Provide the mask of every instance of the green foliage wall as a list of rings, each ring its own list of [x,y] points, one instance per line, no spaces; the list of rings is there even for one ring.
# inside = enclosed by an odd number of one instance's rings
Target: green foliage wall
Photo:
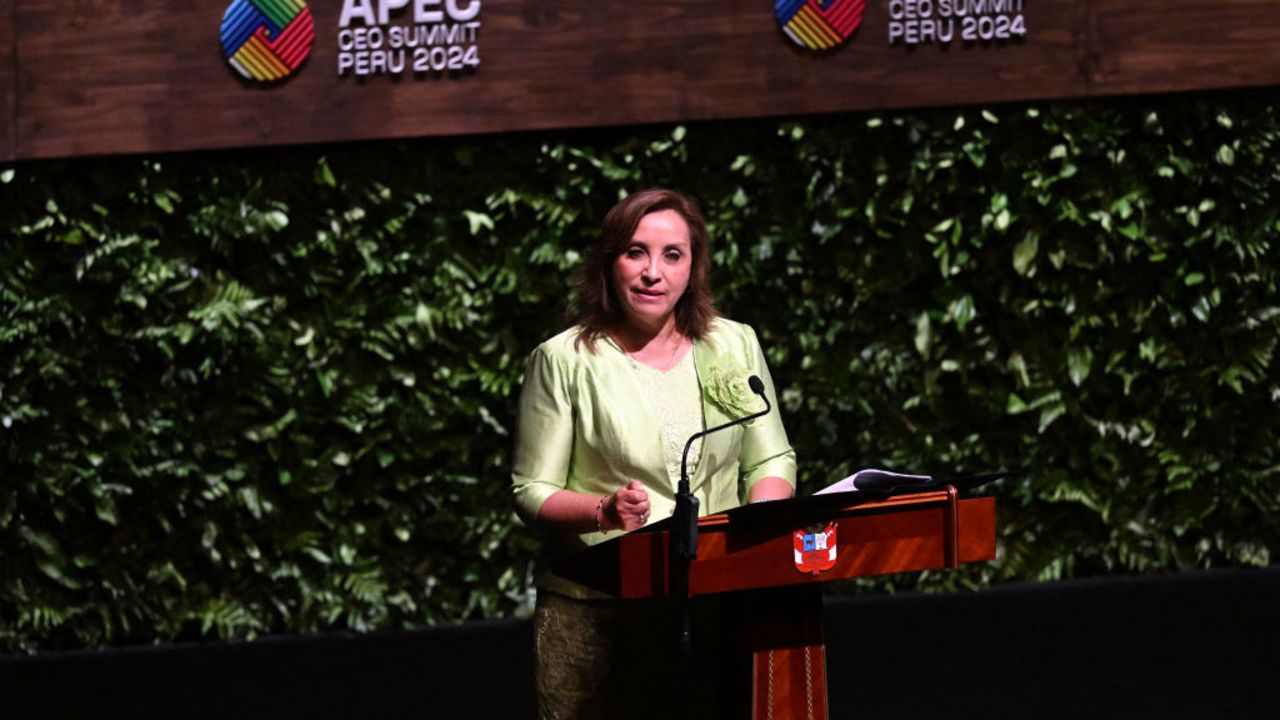
[[[24,164],[0,171],[0,645],[11,651],[318,630],[396,628],[517,613],[526,606],[534,537],[514,522],[507,485],[514,403],[526,353],[560,326],[568,278],[606,209],[626,190],[658,184],[683,188],[700,198],[713,226],[717,296],[727,315],[756,325],[768,349],[807,492],[862,466],[954,473],[1023,466],[1027,474],[994,487],[1000,507],[1000,559],[986,568],[867,581],[853,589],[970,587],[1005,580],[1267,564],[1280,545],[1280,377],[1274,360],[1280,329],[1280,120],[1274,91],[648,128]]]

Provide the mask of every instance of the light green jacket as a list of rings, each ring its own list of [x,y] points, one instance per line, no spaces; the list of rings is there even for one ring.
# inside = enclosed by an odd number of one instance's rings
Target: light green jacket
[[[630,358],[609,338],[597,341],[594,354],[583,342],[575,349],[576,327],[553,337],[536,348],[529,361],[520,400],[518,430],[513,467],[513,486],[518,513],[532,525],[543,502],[560,489],[605,496],[634,478],[644,482],[652,507],[650,523],[668,517],[674,509],[675,488],[666,468],[658,419]],[[746,388],[746,375],[760,376],[774,411],[748,424],[718,432],[704,438],[699,462],[689,478],[703,515],[721,512],[745,503],[750,487],[761,478],[775,476],[795,485],[796,461],[780,418],[775,392],[757,337],[750,326],[718,318],[705,339],[694,343],[692,351],[702,393],[703,428],[716,426],[764,407]],[[583,545],[596,544],[619,533],[589,533],[578,538]]]

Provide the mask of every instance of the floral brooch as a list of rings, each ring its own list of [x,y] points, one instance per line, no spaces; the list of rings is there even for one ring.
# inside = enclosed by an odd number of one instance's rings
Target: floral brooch
[[[749,372],[728,355],[719,355],[708,367],[703,380],[703,391],[707,398],[725,412],[727,416],[733,419],[762,411],[766,407],[763,400],[751,390],[748,382]]]

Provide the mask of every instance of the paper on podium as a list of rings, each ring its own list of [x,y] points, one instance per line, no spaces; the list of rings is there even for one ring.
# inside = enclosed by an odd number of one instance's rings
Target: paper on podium
[[[907,474],[872,468],[859,471],[814,493],[816,495],[852,492],[889,492],[921,488],[934,484],[932,476]]]
[[[992,481],[1020,473],[1004,471],[943,479],[928,475],[914,475],[878,469],[864,469],[810,495],[802,495],[783,500],[759,501],[729,509],[725,513],[732,524],[742,525],[776,523],[781,518],[803,518],[811,515],[822,516],[839,507],[868,504],[885,500],[893,496],[943,489],[949,485],[959,490],[971,490]],[[638,533],[668,531],[672,527],[671,518],[664,518],[634,532]]]

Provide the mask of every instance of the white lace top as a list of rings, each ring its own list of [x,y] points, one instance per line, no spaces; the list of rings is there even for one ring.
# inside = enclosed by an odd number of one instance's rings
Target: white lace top
[[[673,488],[677,486],[680,476],[681,457],[685,444],[690,436],[703,430],[701,393],[692,351],[689,351],[675,366],[665,371],[651,367],[632,359],[632,365],[650,401],[661,431],[663,452],[666,468]],[[689,450],[688,475],[693,476],[700,454],[702,442],[700,437]]]

